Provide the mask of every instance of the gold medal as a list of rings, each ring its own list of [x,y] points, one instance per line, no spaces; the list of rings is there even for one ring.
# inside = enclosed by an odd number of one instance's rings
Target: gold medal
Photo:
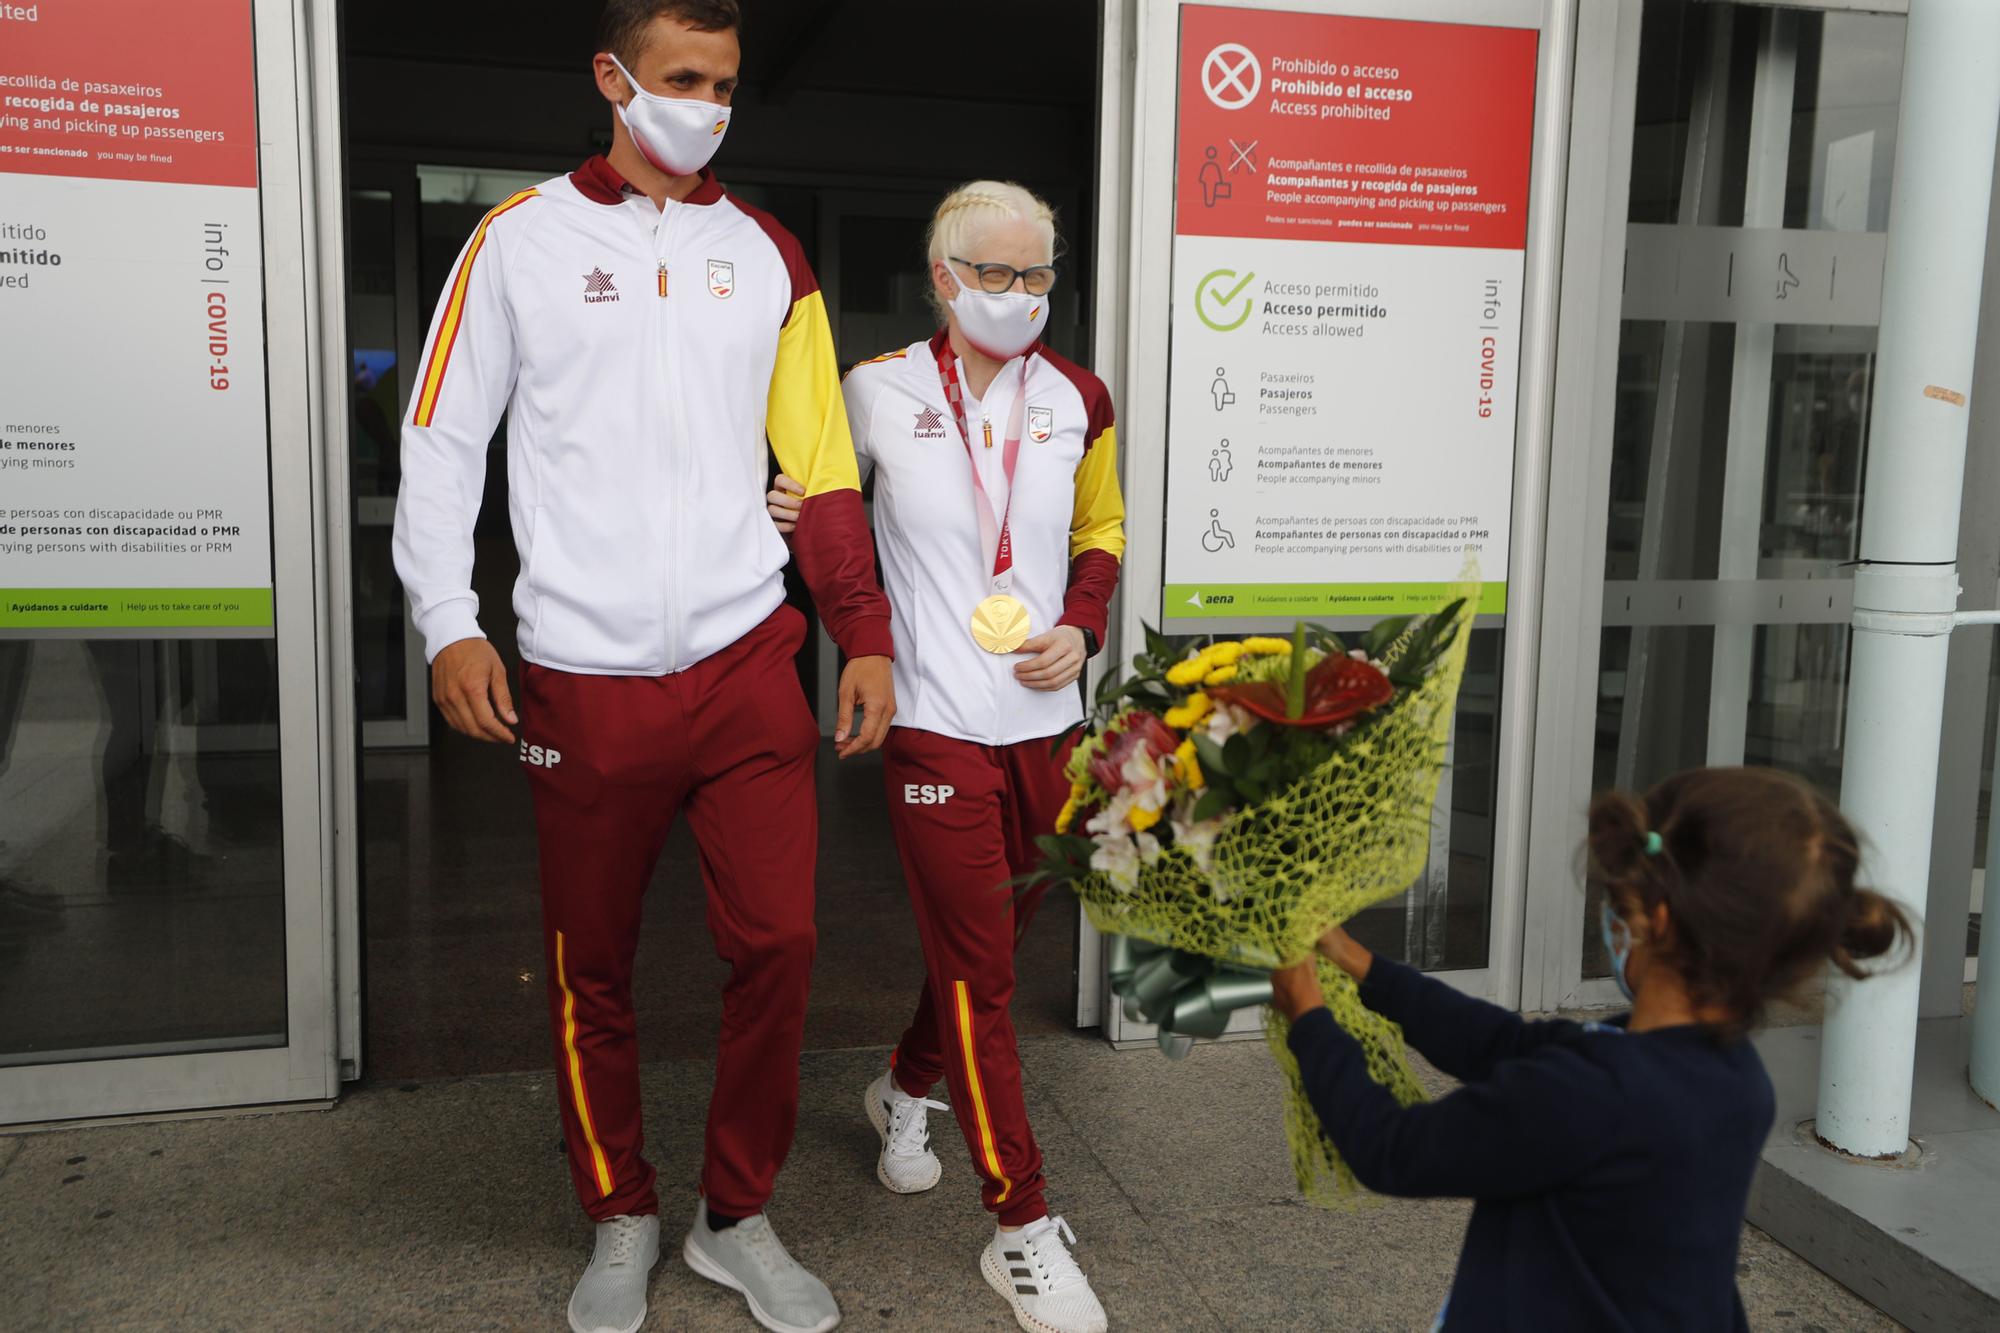
[[[971,617],[969,629],[978,646],[991,654],[1006,654],[1016,652],[1030,635],[1029,615],[1023,603],[1011,595],[1000,594],[989,597],[980,603]]]

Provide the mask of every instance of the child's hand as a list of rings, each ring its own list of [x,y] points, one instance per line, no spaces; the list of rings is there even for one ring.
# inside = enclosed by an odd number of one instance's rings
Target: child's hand
[[[1366,981],[1373,963],[1373,954],[1340,926],[1335,926],[1327,931],[1319,940],[1317,948],[1319,953],[1358,981]]]
[[[1273,999],[1271,1004],[1289,1020],[1294,1021],[1312,1010],[1323,1006],[1324,1000],[1317,978],[1315,960],[1310,956],[1297,964],[1272,972]]]

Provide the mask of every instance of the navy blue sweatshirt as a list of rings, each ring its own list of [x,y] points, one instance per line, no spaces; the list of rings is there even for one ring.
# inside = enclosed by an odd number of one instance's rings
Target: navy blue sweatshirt
[[[1309,1096],[1329,1136],[1364,1185],[1382,1194],[1414,1197],[1470,1197],[1476,1200],[1443,1324],[1444,1330],[1747,1330],[1735,1277],[1740,1236],[1752,1175],[1774,1119],[1774,1089],[1752,1045],[1689,1026],[1628,1035],[1621,1025],[1530,1022],[1396,963],[1377,959],[1360,991],[1367,1006],[1402,1026],[1408,1044],[1466,1086],[1435,1102],[1404,1108],[1367,1074],[1362,1050],[1324,1008],[1301,1016],[1289,1035]]]

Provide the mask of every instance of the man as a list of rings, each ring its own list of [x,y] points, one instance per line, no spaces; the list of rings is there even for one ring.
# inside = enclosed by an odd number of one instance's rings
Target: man
[[[782,601],[786,548],[763,512],[769,446],[787,474],[812,478],[792,549],[833,636],[851,660],[840,683],[836,738],[842,758],[878,747],[892,715],[890,610],[877,584],[824,304],[797,242],[770,217],[727,196],[706,165],[727,128],[739,64],[736,0],[611,0],[604,13],[594,76],[614,115],[611,153],[500,204],[474,230],[441,300],[404,431],[395,556],[433,662],[434,698],[453,728],[520,749],[536,802],[551,1019],[568,1156],[578,1196],[598,1226],[594,1255],[568,1307],[576,1333],[637,1330],[659,1241],[654,1172],[644,1158],[630,980],[643,892],[676,812],[686,810],[699,843],[717,952],[730,961],[700,1199],[683,1254],[696,1272],[745,1294],[756,1320],[772,1330],[830,1330],[841,1318],[830,1292],[786,1253],[762,1212],[793,1133],[813,928],[815,726],[791,665],[806,626]],[[513,596],[526,672],[518,716],[499,657],[479,632],[470,569],[487,442],[507,411],[511,518],[523,568]]]

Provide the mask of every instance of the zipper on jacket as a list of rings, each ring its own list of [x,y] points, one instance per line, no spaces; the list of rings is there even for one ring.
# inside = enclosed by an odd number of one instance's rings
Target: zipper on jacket
[[[663,619],[666,631],[666,671],[677,672],[685,665],[681,662],[685,609],[681,594],[680,561],[684,515],[680,508],[687,489],[683,475],[685,446],[675,405],[678,375],[673,334],[674,323],[672,307],[663,299],[655,310],[661,361],[659,380],[667,396],[662,415],[668,430],[667,457],[661,461],[667,492],[662,496],[666,530]],[[658,296],[667,298],[672,235],[683,205],[670,199],[665,203],[657,232]]]

